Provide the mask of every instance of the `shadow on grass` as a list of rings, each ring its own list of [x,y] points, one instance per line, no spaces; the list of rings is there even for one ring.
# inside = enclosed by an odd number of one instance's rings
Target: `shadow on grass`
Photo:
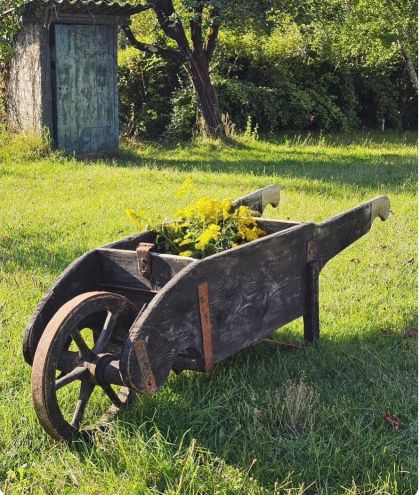
[[[25,271],[32,271],[36,270],[48,274],[59,274],[72,262],[86,252],[89,249],[78,244],[73,247],[54,249],[48,247],[60,238],[61,233],[53,231],[50,232],[47,245],[45,242],[45,232],[41,232],[37,234],[28,232],[22,229],[19,234],[14,234],[12,238],[7,238],[0,239],[0,263],[7,269],[10,265],[12,270],[19,268]]]
[[[234,152],[236,147],[227,146],[232,152],[232,156],[219,157],[217,152],[207,151],[202,153],[192,150],[190,158],[173,158],[169,152],[167,159],[157,158],[150,151],[143,154],[127,149],[121,151],[118,160],[113,162],[113,166],[124,167],[136,167],[151,166],[161,170],[174,169],[183,172],[200,171],[229,174],[251,174],[257,176],[277,177],[285,179],[311,181],[307,183],[308,192],[321,193],[332,186],[349,186],[366,189],[374,189],[383,188],[390,192],[398,190],[405,184],[405,190],[416,191],[416,158],[402,156],[397,154],[385,153],[372,156],[355,156],[350,153],[336,156],[319,151],[295,150],[289,150],[273,159],[271,153],[267,153],[268,158],[261,158],[264,152],[252,153],[256,150],[250,150],[248,159],[243,153],[239,156],[235,156]],[[288,184],[289,189],[302,189],[301,185]],[[176,149],[165,148],[165,151],[176,153]],[[256,158],[251,158],[254,153]],[[213,154],[213,158],[208,158]]]
[[[247,349],[218,365],[207,375],[188,373],[171,379],[169,388],[151,397],[139,398],[131,410],[127,410],[121,417],[135,432],[137,423],[146,438],[157,430],[174,445],[174,454],[186,431],[185,447],[195,438],[199,447],[209,451],[230,465],[235,465],[246,473],[257,459],[251,474],[264,488],[271,489],[276,480],[285,479],[289,472],[294,472],[295,483],[329,482],[329,487],[339,489],[341,485],[349,485],[353,476],[357,484],[373,480],[384,471],[392,472],[394,463],[403,463],[406,469],[415,473],[415,438],[410,437],[410,429],[415,428],[416,404],[407,400],[407,395],[415,394],[415,342],[403,338],[402,333],[395,332],[385,336],[377,328],[365,336],[337,341],[324,340],[316,347],[286,353],[274,344],[263,343]],[[403,426],[399,434],[383,421],[383,415],[390,411],[402,418]],[[387,454],[383,447],[392,443],[392,454]],[[299,384],[303,384],[303,394],[299,396]],[[377,456],[377,464],[372,464],[372,456]]]
[[[402,493],[409,493],[416,483],[416,403],[406,399],[416,394],[415,342],[403,338],[401,333],[383,334],[377,328],[364,337],[322,341],[318,346],[287,353],[274,344],[263,343],[243,351],[219,364],[208,375],[187,373],[170,379],[169,385],[153,396],[141,397],[121,414],[113,426],[130,442],[140,437],[145,444],[154,445],[152,439],[157,433],[174,458],[173,482],[180,474],[176,466],[183,457],[178,449],[186,453],[194,440],[197,467],[203,460],[198,456],[210,454],[219,461],[242,471],[246,481],[249,475],[271,494],[275,482],[284,480],[293,472],[293,486],[314,484],[309,494],[327,487],[333,493],[341,493],[343,487],[368,485],[382,478],[384,484],[392,481],[386,476],[394,476]],[[90,464],[95,464],[96,443],[81,443],[74,446],[75,451]],[[107,468],[124,476],[124,466],[116,452],[107,460]],[[398,432],[383,420],[386,412],[397,414],[402,419],[402,427]],[[166,489],[162,478],[162,493]],[[104,461],[100,454],[98,463]]]

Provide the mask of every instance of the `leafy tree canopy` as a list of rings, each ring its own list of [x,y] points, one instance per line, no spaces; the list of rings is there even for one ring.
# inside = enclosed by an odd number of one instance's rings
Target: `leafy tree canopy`
[[[14,9],[22,4],[23,0],[1,0],[0,3],[0,70],[4,69],[7,62],[12,54],[12,48],[11,41],[18,27],[19,23],[18,17],[14,14]]]
[[[313,14],[313,44],[315,51],[323,56],[327,55],[337,61],[341,60],[366,66],[379,66],[388,63],[397,57],[401,57],[401,46],[409,51],[414,63],[416,59],[417,45],[417,2],[413,0],[349,0],[344,2],[340,0],[330,0],[326,2],[318,0],[310,0],[310,8]]]

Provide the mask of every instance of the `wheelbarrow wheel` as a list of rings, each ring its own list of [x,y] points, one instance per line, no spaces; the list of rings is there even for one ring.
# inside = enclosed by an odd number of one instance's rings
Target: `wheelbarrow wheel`
[[[122,383],[118,368],[118,362],[122,347],[131,325],[138,313],[138,309],[126,297],[108,292],[88,292],[74,298],[62,306],[49,322],[41,338],[35,354],[32,373],[32,395],[36,413],[42,426],[53,438],[68,442],[78,437],[90,437],[95,430],[109,422],[112,417],[127,404],[133,392],[122,385],[112,385],[112,383]],[[99,370],[104,370],[106,364],[114,364],[114,382],[108,383],[100,376]],[[102,326],[98,331],[98,323],[102,318]]]

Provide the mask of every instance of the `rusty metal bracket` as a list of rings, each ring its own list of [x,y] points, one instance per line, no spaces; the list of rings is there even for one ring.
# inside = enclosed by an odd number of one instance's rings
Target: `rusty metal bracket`
[[[209,304],[208,283],[203,283],[198,286],[199,303],[201,326],[203,349],[205,368],[206,371],[213,367],[214,361],[213,351],[212,346],[212,330]]]
[[[318,250],[315,241],[308,241],[307,246],[307,262],[312,262],[316,260],[318,255]]]
[[[155,245],[151,243],[140,243],[136,250],[137,254],[138,264],[139,273],[145,278],[150,279],[151,275],[151,260],[150,251]]]
[[[137,361],[142,377],[143,381],[143,385],[148,395],[156,391],[156,382],[151,368],[146,349],[145,342],[139,338],[133,345],[133,347]]]

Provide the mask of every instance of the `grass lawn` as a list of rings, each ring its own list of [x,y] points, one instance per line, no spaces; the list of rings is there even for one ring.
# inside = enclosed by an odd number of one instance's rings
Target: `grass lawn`
[[[417,154],[416,135],[391,133],[309,137],[283,136],[275,140],[238,139],[224,145],[209,142],[186,145],[125,144],[116,160],[83,162],[48,151],[34,139],[0,134],[1,215],[0,220],[0,487],[5,493],[110,494],[372,494],[414,494],[417,486],[417,339],[404,337],[404,330],[417,325]],[[271,183],[281,185],[282,197],[279,209],[267,208],[266,217],[318,222],[379,194],[389,194],[394,215],[385,222],[376,221],[369,233],[329,263],[321,273],[321,340],[319,346],[288,352],[273,343],[261,343],[216,366],[210,373],[171,375],[167,384],[156,396],[140,397],[93,444],[71,449],[51,440],[38,424],[31,401],[30,368],[24,363],[21,352],[22,332],[39,299],[66,266],[86,250],[133,233],[133,228],[123,209],[140,208],[154,217],[167,217],[186,201],[174,195],[186,176],[192,176],[195,196],[236,197]],[[303,322],[296,321],[271,336],[279,341],[302,340]],[[400,417],[401,425],[397,431],[382,419],[387,412]]]

